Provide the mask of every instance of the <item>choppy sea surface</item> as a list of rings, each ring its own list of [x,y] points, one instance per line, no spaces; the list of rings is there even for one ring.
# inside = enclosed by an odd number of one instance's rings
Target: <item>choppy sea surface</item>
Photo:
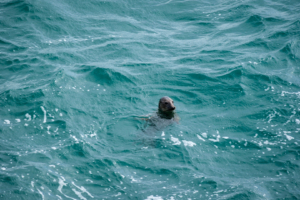
[[[241,0],[194,1],[190,0],[117,1],[77,0],[1,0],[0,5],[0,199],[132,199],[155,200],[200,199],[300,199],[300,2],[295,0],[261,0],[257,1]],[[162,96],[169,96],[174,100],[177,114],[180,118],[179,123],[168,123],[163,126],[152,126],[140,118],[156,112],[158,101]]]

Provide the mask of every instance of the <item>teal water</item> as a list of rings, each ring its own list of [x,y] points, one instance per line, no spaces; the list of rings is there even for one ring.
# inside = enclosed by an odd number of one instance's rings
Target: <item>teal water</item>
[[[194,1],[183,0],[142,1],[14,0],[2,0],[0,7],[0,199],[145,199],[150,200],[175,199],[300,199],[300,41],[300,1],[275,0],[251,1],[242,0]],[[174,100],[180,121],[163,127],[150,126],[138,117],[155,113],[161,96],[169,96]]]

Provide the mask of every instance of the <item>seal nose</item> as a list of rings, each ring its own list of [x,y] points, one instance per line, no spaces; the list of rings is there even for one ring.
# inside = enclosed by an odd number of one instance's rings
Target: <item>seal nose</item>
[[[175,106],[171,108],[171,110],[175,110],[177,108]]]

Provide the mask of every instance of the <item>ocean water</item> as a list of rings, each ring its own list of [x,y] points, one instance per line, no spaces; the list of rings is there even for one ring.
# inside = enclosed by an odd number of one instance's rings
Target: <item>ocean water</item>
[[[300,16],[300,2],[293,0],[265,0],[255,1],[239,0],[195,1],[191,0],[141,1],[51,0],[1,0],[0,5],[0,199],[125,199],[158,200],[197,199],[300,199]],[[163,96],[170,96],[175,102],[179,123],[168,123],[163,126],[152,126],[139,117],[155,114],[159,99]]]

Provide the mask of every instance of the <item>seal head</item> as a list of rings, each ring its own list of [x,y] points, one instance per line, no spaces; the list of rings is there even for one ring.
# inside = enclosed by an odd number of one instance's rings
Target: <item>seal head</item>
[[[158,109],[158,113],[160,117],[170,119],[174,117],[174,113],[173,111],[177,108],[174,105],[174,101],[169,97],[165,96],[160,99]]]

